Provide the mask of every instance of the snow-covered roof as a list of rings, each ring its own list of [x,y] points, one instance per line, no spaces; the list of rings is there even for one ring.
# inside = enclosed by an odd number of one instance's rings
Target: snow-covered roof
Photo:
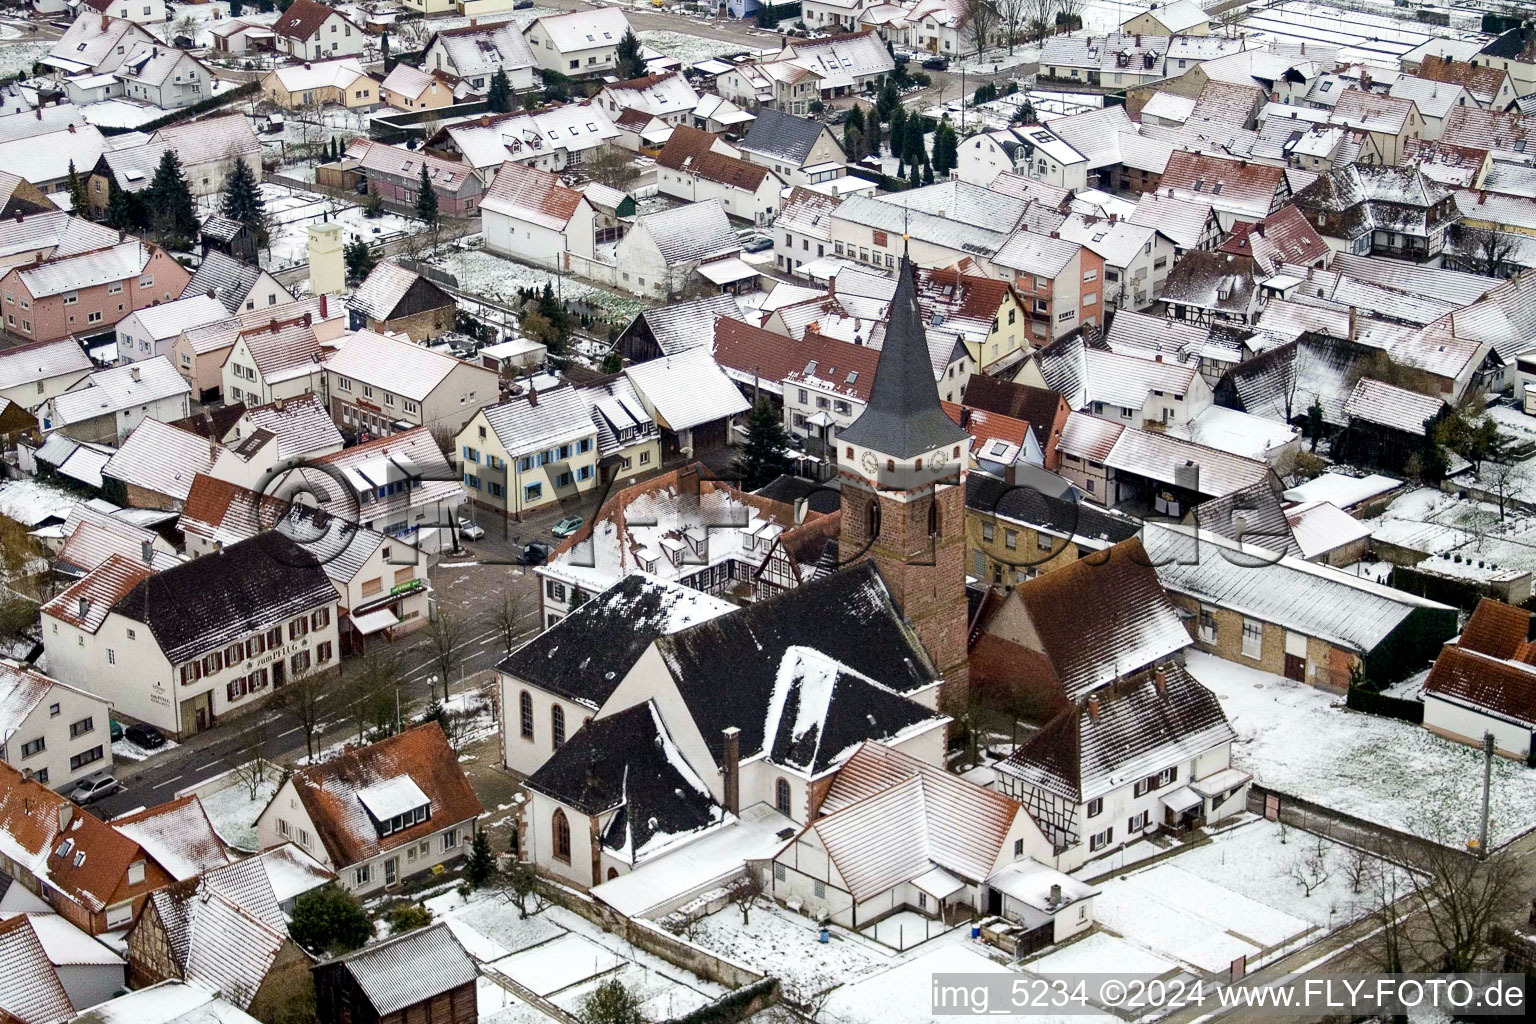
[[[702,262],[714,257],[729,255],[740,252],[740,240],[731,227],[722,202],[717,198],[689,204],[638,218],[633,231],[643,231],[648,234],[669,266]]]
[[[73,1013],[71,1002],[38,934],[33,928],[32,915],[22,914],[0,923],[0,996],[9,1018],[26,1022],[64,1020]]]
[[[491,430],[511,457],[530,452],[541,452],[591,435],[596,431],[587,404],[575,387],[563,386],[555,389],[536,393],[530,392],[484,408],[482,412]]]
[[[214,989],[201,984],[170,980],[144,988],[131,991],[90,1008],[89,1017],[91,1024],[259,1024],[256,1019],[219,996]]]
[[[502,163],[488,186],[480,204],[482,210],[505,215],[518,220],[525,220],[556,231],[565,231],[582,206],[583,192],[565,186],[558,176],[528,164],[509,161]]]
[[[1313,560],[1339,548],[1370,537],[1371,532],[1369,527],[1332,504],[1324,501],[1312,501],[1294,505],[1285,509],[1285,516],[1304,559]]]
[[[528,43],[513,21],[491,26],[468,26],[438,32],[426,49],[440,47],[447,60],[447,70],[463,78],[493,75],[496,70],[513,71],[534,66],[536,62]]]
[[[249,421],[253,430],[267,430],[276,436],[280,460],[341,450],[344,440],[319,395],[306,394],[265,405],[246,409],[243,418]]]
[[[1166,435],[1128,428],[1120,434],[1103,462],[1119,472],[1135,474],[1167,485],[1184,486],[1208,497],[1219,497],[1265,478],[1270,471],[1266,463]]]
[[[534,112],[511,114],[498,117],[483,117],[475,121],[449,126],[445,130],[468,164],[479,171],[499,166],[508,160],[521,161],[534,159],[543,153],[564,151],[581,152],[610,142],[621,134],[601,107],[589,103],[573,103]]]
[[[423,401],[456,369],[462,366],[477,366],[413,343],[391,338],[366,329],[349,336],[344,346],[325,365],[329,372],[355,379],[409,399]],[[486,397],[495,395],[494,371],[485,370],[483,375],[487,386]]]
[[[51,400],[56,428],[128,410],[137,405],[142,406],[181,394],[190,394],[191,386],[166,356],[160,355],[130,364],[93,373],[74,389]]]
[[[135,841],[179,882],[200,876],[210,869],[228,864],[230,859],[222,841],[214,830],[198,796],[192,794],[113,821],[112,826]]]
[[[218,445],[191,432],[174,427],[153,418],[146,418],[140,422],[102,471],[105,476],[178,500],[185,500],[196,474],[209,472],[219,449]]]
[[[631,28],[622,10],[610,7],[600,7],[592,10],[583,10],[541,17],[524,29],[525,38],[542,29],[546,37],[564,55],[586,50],[615,46]]]
[[[0,390],[6,390],[23,385],[50,380],[56,377],[92,370],[93,365],[80,344],[72,338],[65,338],[57,341],[41,342],[0,351]]]
[[[1187,441],[1198,442],[1228,453],[1259,461],[1267,460],[1272,454],[1298,437],[1298,430],[1287,423],[1212,404],[1186,422],[1169,425],[1166,429],[1169,434]]]
[[[633,365],[625,369],[626,374],[648,408],[653,409],[659,421],[673,431],[677,432],[745,412],[751,407],[743,394],[717,364],[708,350],[692,349],[683,353]]]
[[[1153,4],[1148,14],[1169,31],[1169,35],[1176,35],[1209,24],[1210,16],[1193,0],[1170,0],[1161,4]],[[1127,23],[1142,15],[1139,13],[1127,19]]]
[[[172,339],[184,331],[225,319],[228,313],[223,303],[216,298],[200,292],[175,300],[140,309],[131,315],[141,329],[143,337],[152,340]]]
[[[30,295],[36,299],[124,280],[138,275],[143,271],[155,251],[154,247],[134,238],[112,246],[75,255],[56,258],[43,263],[17,268],[16,273]]]
[[[1345,412],[1352,420],[1360,420],[1418,436],[1424,436],[1427,430],[1426,422],[1438,414],[1445,405],[1440,398],[1400,388],[1372,378],[1362,377],[1346,401]]]
[[[279,67],[270,72],[288,93],[325,88],[347,89],[360,78],[368,77],[357,57],[347,57],[338,60],[324,61]],[[396,69],[409,66],[401,64]]]
[[[612,109],[637,109],[651,115],[660,117],[694,110],[699,101],[699,95],[680,72],[669,72],[613,83],[604,87],[600,94],[601,98],[615,105]]]
[[[1401,480],[1377,474],[1356,477],[1334,472],[1327,472],[1313,479],[1286,490],[1283,495],[1287,500],[1303,504],[1314,502],[1326,502],[1345,509],[1394,490],[1403,485]]]
[[[376,265],[348,301],[349,306],[370,319],[379,320],[388,320],[410,288],[420,279],[420,275],[392,261],[387,260]]]

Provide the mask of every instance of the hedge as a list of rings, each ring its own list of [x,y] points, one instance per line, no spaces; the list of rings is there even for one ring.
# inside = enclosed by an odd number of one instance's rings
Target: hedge
[[[759,981],[739,988],[678,1018],[674,1018],[667,1024],[736,1024],[746,1013],[751,1012],[754,1003],[763,997],[771,997],[778,984],[778,978],[766,977]]]
[[[103,135],[112,136],[136,131],[149,134],[160,129],[195,117],[200,114],[228,105],[235,101],[260,91],[260,81],[251,81],[235,88],[171,112],[148,123],[130,127],[118,126],[106,126],[99,129]]]
[[[1359,687],[1352,687],[1347,691],[1346,706],[1353,710],[1409,722],[1415,724],[1422,724],[1424,709],[1422,702],[1369,691]]]

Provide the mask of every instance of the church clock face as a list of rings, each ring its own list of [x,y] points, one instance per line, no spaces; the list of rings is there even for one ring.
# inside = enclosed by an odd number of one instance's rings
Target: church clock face
[[[931,465],[936,469],[942,469],[947,465],[948,458],[944,450],[935,451],[931,458]]]
[[[868,475],[873,476],[877,474],[879,464],[876,455],[871,451],[865,451],[862,456],[861,463],[865,471]]]

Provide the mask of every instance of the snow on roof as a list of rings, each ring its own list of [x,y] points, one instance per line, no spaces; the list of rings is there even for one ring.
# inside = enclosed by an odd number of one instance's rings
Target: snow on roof
[[[1139,475],[1162,483],[1186,487],[1209,497],[1218,497],[1265,478],[1270,471],[1266,463],[1166,435],[1131,429],[1122,432],[1103,461],[1117,471]]]
[[[1070,903],[1097,895],[1097,889],[1034,860],[1022,860],[1006,865],[987,879],[988,887],[1002,892],[1039,911],[1054,913]]]
[[[547,152],[579,152],[605,144],[621,134],[601,108],[589,102],[567,104],[549,109],[494,117],[485,116],[475,121],[450,126],[445,130],[468,164],[478,170],[499,166],[507,160],[524,161],[535,159]]]
[[[828,1016],[840,1020],[876,1020],[884,1024],[929,1024],[932,1020],[934,975],[960,972],[973,977],[979,975],[1013,975],[1012,969],[996,962],[967,944],[943,944],[912,959],[898,962],[893,966],[834,988],[824,1006]],[[1100,1021],[1088,1016],[1080,1018],[1085,1024],[1105,1024],[1115,1019],[1106,1014]]]
[[[67,539],[58,557],[58,567],[67,567],[84,572],[91,572],[114,554],[130,560],[144,561],[144,546],[148,543],[151,556],[148,563],[152,569],[159,571],[181,563],[184,559],[179,555],[155,546],[164,542],[152,531],[138,527],[124,520],[101,513],[83,504],[74,507],[62,527]]]
[[[329,87],[347,90],[357,79],[367,76],[357,57],[347,57],[343,59],[280,67],[271,72],[288,92],[305,91]],[[410,67],[400,63],[395,70]]]
[[[0,351],[0,390],[5,390],[70,374],[91,370],[93,365],[81,345],[71,337],[56,341],[42,342]]]
[[[575,387],[564,386],[539,393],[530,392],[484,408],[482,412],[489,426],[510,456],[546,450],[593,434],[596,430],[587,405]]]
[[[73,1014],[71,1003],[41,941],[32,924],[31,915],[20,915],[0,924],[0,981],[0,998],[8,1018],[25,1022],[40,1022],[62,1020]]]
[[[583,193],[564,185],[558,176],[534,166],[513,161],[508,161],[501,164],[487,188],[480,204],[482,210],[487,210],[563,232],[583,206]]]
[[[192,794],[113,821],[112,826],[135,841],[178,881],[195,878],[212,868],[228,864],[230,860],[222,841],[214,830],[198,796]]]
[[[1298,438],[1299,430],[1286,423],[1220,406],[1212,405],[1194,416],[1188,422],[1169,425],[1166,429],[1169,434],[1187,441],[1198,442],[1228,453],[1259,461],[1266,461],[1273,452]]]
[[[1150,117],[1181,123],[1187,119],[1194,110],[1197,100],[1193,97],[1184,96],[1168,91],[1159,91],[1153,95],[1143,107],[1141,111],[1142,118]]]
[[[524,29],[525,38],[541,29],[561,54],[570,54],[585,50],[616,46],[630,28],[626,15],[617,8],[601,7],[594,10],[584,10],[541,17]]]
[[[57,428],[124,411],[135,405],[145,405],[178,395],[191,393],[191,386],[166,356],[161,355],[126,365],[92,373],[80,387],[53,398],[52,403]],[[209,300],[222,311],[222,306],[214,300]]]
[[[342,435],[327,411],[319,395],[306,394],[270,404],[247,409],[243,415],[250,423],[253,430],[268,430],[277,437],[279,460],[324,453],[329,450],[340,450],[344,443]]]
[[[51,963],[56,967],[85,966],[122,966],[126,961],[101,942],[55,913],[33,913],[25,915]],[[8,920],[17,915],[6,914],[1,916]]]
[[[751,408],[746,398],[705,349],[692,349],[680,354],[633,365],[624,371],[648,408],[653,409],[659,422],[675,432],[739,414]]]
[[[250,120],[244,113],[236,112],[174,124],[160,129],[151,137],[153,141],[164,144],[176,151],[184,166],[204,162],[214,157],[228,159],[240,156],[260,155],[261,145]]]
[[[722,202],[718,198],[693,203],[638,218],[634,230],[644,230],[653,239],[663,258],[669,266],[686,263],[697,263],[719,256],[740,252],[740,241],[731,227]]]
[[[200,984],[172,980],[129,992],[90,1008],[86,1020],[91,1024],[259,1024],[256,1019],[217,995],[215,991]]]
[[[1453,608],[1334,569],[1236,542],[1202,529],[1197,538],[1192,527],[1148,523],[1144,532],[1147,552],[1163,585],[1172,591],[1299,632],[1363,654],[1371,652],[1418,609],[1449,612],[1454,623]],[[1254,559],[1264,566],[1262,572],[1253,569]]]
[[[654,116],[664,116],[694,110],[700,100],[699,95],[680,72],[667,72],[613,83],[605,86],[600,95],[612,101],[618,109],[633,108]]]
[[[7,257],[44,249],[49,257],[70,255],[114,244],[118,236],[114,230],[62,210],[52,210],[0,219],[0,257]]]
[[[420,279],[420,275],[392,261],[387,260],[376,265],[348,301],[350,307],[371,319],[387,320],[412,286]]]
[[[1441,399],[1387,384],[1364,376],[1357,383],[1345,404],[1346,416],[1422,437],[1427,432],[1426,422],[1440,412],[1444,405]]]
[[[486,380],[487,397],[495,396],[495,373],[491,371],[413,343],[388,337],[369,330],[361,330],[350,336],[343,347],[326,364],[327,371],[358,380],[416,401],[425,400],[456,368],[470,366],[483,372],[474,376]]]
[[[384,780],[358,789],[355,794],[358,800],[368,811],[375,821],[386,822],[395,817],[407,814],[418,808],[430,806],[430,800],[417,784],[407,775]]]
[[[1154,4],[1147,14],[1168,30],[1170,35],[1177,35],[1191,29],[1209,24],[1210,16],[1194,0],[1171,0],[1160,5]],[[1127,19],[1127,23],[1142,15],[1138,13]]]
[[[38,264],[17,268],[16,273],[30,295],[36,299],[123,280],[141,274],[156,249],[134,238],[112,246],[75,255],[60,257]]]
[[[1170,238],[1182,249],[1193,249],[1199,245],[1212,215],[1212,205],[1204,198],[1182,198],[1154,193],[1143,193],[1138,199],[1136,212],[1130,217],[1133,222],[1155,227]]]
[[[514,71],[535,66],[536,61],[528,43],[514,22],[509,21],[490,27],[471,25],[439,32],[426,48],[440,47],[447,57],[447,69],[464,78],[491,75],[497,70]]]
[[[1285,515],[1304,559],[1313,560],[1339,548],[1369,537],[1371,533],[1370,528],[1331,503],[1320,501],[1311,501],[1285,508]]]
[[[187,330],[227,318],[228,313],[223,303],[205,293],[197,293],[192,295],[138,310],[130,315],[135,319],[147,338],[156,340],[172,338]]]
[[[177,500],[185,500],[196,474],[209,472],[219,449],[218,445],[193,433],[147,417],[140,422],[103,470],[104,475]]]
[[[423,167],[435,188],[455,193],[462,189],[472,176],[472,168],[464,163],[447,160],[425,153],[361,138],[353,141],[346,150],[346,156],[357,160],[366,171],[419,181]]]

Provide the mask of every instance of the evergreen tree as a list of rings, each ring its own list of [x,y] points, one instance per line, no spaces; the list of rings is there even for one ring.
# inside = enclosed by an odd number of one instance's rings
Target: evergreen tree
[[[922,179],[924,185],[930,185],[934,183],[934,174],[931,164],[925,161],[922,166]]]
[[[893,156],[903,156],[906,150],[906,130],[908,122],[904,106],[898,105],[892,112],[890,119],[888,136],[890,151]]]
[[[163,155],[148,190],[153,216],[153,226],[160,242],[169,248],[186,248],[197,238],[198,222],[190,189],[175,151],[168,148]]]
[[[1324,411],[1319,401],[1315,397],[1312,405],[1307,409],[1306,434],[1310,440],[1310,449],[1315,453],[1318,443],[1324,435],[1326,428],[1324,418]]]
[[[365,280],[376,264],[376,259],[366,242],[359,238],[345,245],[343,251],[347,281],[352,284],[357,284]]]
[[[67,185],[67,192],[70,198],[72,210],[78,215],[83,217],[87,215],[87,200],[85,187],[79,176],[73,159],[68,162]]]
[[[739,486],[747,490],[755,490],[774,480],[789,468],[790,462],[784,453],[791,442],[780,417],[765,398],[759,400],[749,415],[747,423],[747,439],[735,461],[734,468],[739,477]]]
[[[921,186],[920,166],[916,163],[911,165],[909,173],[909,182],[911,187],[915,188]]]
[[[258,183],[246,162],[237,159],[225,181],[222,203],[222,212],[224,216],[246,225],[257,239],[259,245],[265,244],[267,237],[266,211]]]
[[[389,36],[387,31],[381,34],[381,57],[384,68],[386,74],[394,69],[396,61],[391,57]]]
[[[645,1024],[642,1001],[616,978],[603,982],[586,997],[576,1015],[581,1024]]]
[[[360,948],[373,936],[372,924],[357,898],[334,882],[305,893],[297,898],[289,927],[290,935],[301,946],[310,950],[328,954],[337,954]]]
[[[622,79],[632,79],[645,75],[645,61],[641,54],[641,44],[632,29],[627,29],[616,46],[616,73]]]
[[[439,215],[439,204],[437,195],[431,181],[425,161],[420,171],[419,192],[415,206],[415,216],[429,226],[433,227],[437,226]]]
[[[243,12],[244,6],[242,0],[230,0],[228,9],[230,18],[239,18]]]
[[[848,117],[843,126],[843,146],[845,154],[849,159],[857,160],[863,153],[863,144],[865,128],[865,121],[861,107],[855,104],[851,109]]]
[[[498,68],[491,77],[487,99],[488,108],[493,112],[502,113],[510,112],[512,108],[512,93],[508,77],[503,69]]]
[[[136,195],[121,188],[114,188],[111,193],[104,221],[107,226],[121,231],[138,234],[146,230],[145,215],[142,203]]]
[[[878,158],[881,154],[881,145],[882,137],[881,122],[872,116],[866,123],[866,141],[869,155]]]
[[[895,108],[901,104],[900,96],[893,78],[888,76],[876,102],[876,110],[880,121],[884,122],[889,120]]]
[[[481,888],[492,878],[496,870],[495,860],[491,851],[488,834],[483,831],[477,831],[472,842],[471,851],[466,866],[466,877],[469,883],[476,888]]]

